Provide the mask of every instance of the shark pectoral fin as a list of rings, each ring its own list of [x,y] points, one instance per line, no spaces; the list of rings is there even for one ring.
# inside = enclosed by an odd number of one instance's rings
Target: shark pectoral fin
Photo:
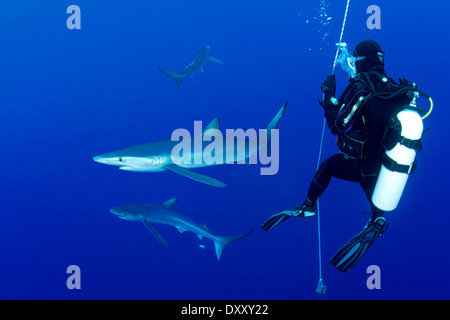
[[[201,240],[202,240],[204,236],[200,234],[197,234],[197,237]]]
[[[211,56],[209,56],[209,60],[213,62],[219,63],[220,64],[225,65],[222,61],[218,59]]]
[[[185,232],[186,230],[185,229],[180,227],[176,227],[177,230],[181,233]]]
[[[127,166],[122,166],[118,168],[121,170],[128,171],[134,171],[134,168]]]
[[[225,186],[227,185],[220,181],[210,177],[196,173],[184,168],[172,163],[172,164],[165,165],[164,168],[168,170],[179,174],[196,181],[213,186],[218,187],[227,187]]]
[[[184,71],[186,71],[193,67],[193,66],[195,63],[195,61],[192,62],[184,68]]]
[[[168,244],[165,240],[157,231],[150,223],[144,220],[143,223],[152,234],[160,241],[163,245],[168,246]]]

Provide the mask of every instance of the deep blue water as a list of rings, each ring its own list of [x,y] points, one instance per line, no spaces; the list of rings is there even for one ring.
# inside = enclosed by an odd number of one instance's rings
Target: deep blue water
[[[317,103],[322,81],[330,74],[343,17],[346,1],[322,1],[330,5],[324,11],[332,18],[325,27],[313,18],[319,18],[321,1],[239,1],[159,0],[130,2],[114,0],[35,1],[11,0],[0,3],[0,122],[1,150],[0,299],[450,299],[448,223],[448,137],[447,74],[449,69],[447,36],[449,3],[438,1],[412,1],[395,3],[386,0],[352,1],[343,40],[352,46],[369,37],[379,42],[386,53],[386,70],[393,78],[404,77],[414,81],[434,98],[435,110],[423,123],[431,129],[424,137],[424,150],[418,155],[419,169],[410,177],[398,209],[386,215],[391,226],[356,267],[344,275],[327,263],[336,250],[364,226],[370,206],[358,184],[334,180],[321,199],[323,277],[329,291],[323,297],[314,293],[318,279],[317,219],[291,219],[268,234],[258,227],[274,212],[295,207],[303,201],[316,168],[323,117],[322,109]],[[285,101],[290,103],[280,126],[280,169],[275,176],[260,176],[258,165],[228,165],[195,170],[227,183],[227,189],[207,186],[172,173],[131,173],[93,162],[92,156],[137,144],[168,139],[175,128],[193,128],[193,120],[209,121],[220,115],[222,128],[264,128]],[[177,196],[177,209],[221,235],[241,234],[255,227],[253,235],[226,247],[218,263],[210,240],[203,251],[196,236],[164,225],[154,225],[169,243],[169,247],[162,246],[140,223],[121,220],[109,213],[109,208],[133,202],[161,202]],[[225,62],[225,66],[208,62],[204,72],[187,79],[174,91],[174,82],[159,72],[158,67],[179,71],[195,58],[195,51],[209,44],[213,56]],[[81,30],[66,29],[66,8],[73,3],[81,8]],[[66,289],[66,267],[75,264],[81,268],[81,290]],[[381,8],[381,30],[368,30],[366,8],[373,3]],[[381,267],[381,290],[369,290],[366,285],[368,265]],[[322,159],[337,152],[333,136],[326,130]],[[347,81],[344,73],[337,68],[338,93],[342,91]]]

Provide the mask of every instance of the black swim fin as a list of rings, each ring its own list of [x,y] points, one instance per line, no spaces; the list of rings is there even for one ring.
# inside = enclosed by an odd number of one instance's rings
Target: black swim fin
[[[264,231],[269,231],[271,230],[289,218],[294,217],[295,215],[293,210],[286,210],[277,213],[273,215],[266,220],[261,227]]]
[[[314,217],[316,213],[317,205],[315,204],[308,204],[305,202],[300,206],[292,210],[287,210],[279,212],[273,215],[266,220],[261,227],[265,231],[269,231],[271,230],[289,218],[294,217],[304,217],[308,218],[310,217]]]
[[[379,237],[385,232],[388,227],[388,225],[383,217],[379,217],[374,222],[370,222],[366,228],[351,239],[334,255],[330,261],[330,263],[342,272],[347,272],[358,263],[378,237]]]

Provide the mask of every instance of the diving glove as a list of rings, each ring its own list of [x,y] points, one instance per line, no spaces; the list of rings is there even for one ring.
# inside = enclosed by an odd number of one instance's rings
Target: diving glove
[[[324,97],[324,101],[327,101],[331,99],[331,97],[335,96],[336,90],[336,81],[335,76],[334,74],[328,76],[321,86],[321,90],[323,93]]]

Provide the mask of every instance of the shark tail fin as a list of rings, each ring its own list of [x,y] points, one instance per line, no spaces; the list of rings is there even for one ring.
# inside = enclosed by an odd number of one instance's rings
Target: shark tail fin
[[[267,138],[265,139],[260,139],[259,149],[266,150],[267,153],[267,149],[270,144],[272,138],[273,132],[272,130],[278,129],[277,128],[282,117],[283,117],[288,104],[287,102],[283,104],[283,105],[272,120],[270,122],[266,128],[267,134]]]
[[[164,74],[170,78],[176,81],[175,89],[178,89],[180,85],[182,80],[183,80],[183,76],[179,73],[177,72],[167,71],[159,67],[159,70]]]
[[[284,115],[285,111],[287,107],[288,103],[286,102],[281,108],[275,116],[268,125],[266,129],[267,129],[268,133],[272,132],[270,130],[276,129],[278,126],[280,120]]]
[[[217,258],[219,260],[220,260],[224,246],[249,236],[254,230],[252,228],[252,230],[244,234],[235,236],[217,236],[214,240]]]

